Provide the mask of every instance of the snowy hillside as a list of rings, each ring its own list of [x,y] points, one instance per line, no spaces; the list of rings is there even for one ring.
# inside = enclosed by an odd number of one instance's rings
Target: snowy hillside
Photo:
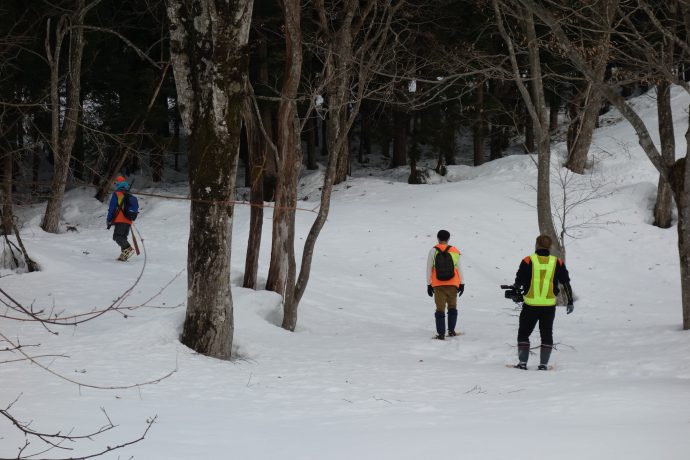
[[[682,331],[676,229],[662,230],[649,225],[658,176],[636,143],[632,129],[613,112],[595,136],[593,173],[570,184],[569,196],[574,199],[581,184],[598,184],[597,198],[575,209],[567,222],[578,238],[566,240],[567,262],[576,299],[572,316],[559,307],[554,326],[553,372],[521,371],[504,367],[516,361],[517,308],[502,296],[499,284],[512,283],[520,260],[531,252],[537,235],[533,161],[525,155],[513,156],[478,167],[454,166],[445,178],[432,176],[433,185],[408,185],[395,178],[402,174],[360,174],[335,192],[330,218],[317,244],[312,275],[300,311],[295,334],[280,329],[280,299],[274,294],[240,288],[247,239],[249,208],[237,207],[233,241],[233,289],[236,361],[223,362],[196,355],[177,341],[184,317],[188,202],[143,197],[137,226],[145,243],[145,254],[125,264],[114,261],[119,251],[105,227],[105,207],[93,199],[91,189],[69,192],[63,219],[79,231],[53,235],[39,230],[41,208],[23,209],[25,245],[44,271],[0,278],[0,287],[24,304],[76,314],[107,306],[143,275],[123,306],[156,306],[107,315],[53,336],[37,325],[0,320],[0,332],[25,344],[41,344],[38,354],[64,355],[39,359],[50,369],[82,383],[123,387],[176,373],[157,384],[130,389],[102,390],[76,386],[24,361],[0,366],[0,408],[22,395],[12,412],[23,420],[35,419],[35,429],[89,431],[104,424],[101,406],[117,426],[87,451],[139,437],[148,417],[159,416],[144,441],[105,457],[150,460],[229,459],[342,460],[365,459],[415,460],[437,458],[496,460],[687,459],[690,451],[690,333]],[[425,258],[439,228],[450,230],[452,243],[462,250],[466,289],[459,303],[461,336],[444,342],[429,340],[434,333],[433,302],[426,294]],[[684,151],[690,96],[674,91],[679,151]],[[0,423],[0,458],[15,456],[23,442],[3,419]],[[657,114],[653,94],[635,100],[645,119],[654,121]],[[298,242],[302,242],[315,213],[298,212]],[[265,233],[262,245],[261,284],[268,266],[271,234]],[[315,180],[306,179],[302,196],[311,195],[306,208],[316,207]],[[554,162],[561,161],[563,145],[554,146]],[[554,200],[559,192],[558,177],[554,174]],[[531,345],[540,344],[536,330]]]

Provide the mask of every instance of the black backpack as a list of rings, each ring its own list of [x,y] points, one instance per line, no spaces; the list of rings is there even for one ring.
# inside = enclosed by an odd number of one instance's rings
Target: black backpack
[[[451,254],[448,250],[452,247],[449,245],[443,250],[437,249],[434,262],[434,266],[436,271],[436,278],[441,281],[451,280],[455,275],[455,265]]]
[[[139,207],[137,198],[128,192],[124,192],[121,204],[120,209],[126,218],[134,222],[138,216],[139,211]]]

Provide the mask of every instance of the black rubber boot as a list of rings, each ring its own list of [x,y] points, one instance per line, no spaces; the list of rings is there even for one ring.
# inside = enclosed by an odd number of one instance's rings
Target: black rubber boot
[[[448,311],[448,336],[452,336],[456,335],[455,330],[457,322],[458,313],[457,309],[453,308],[449,308]]]
[[[522,342],[518,343],[518,355],[519,361],[522,365],[523,362],[526,366],[526,364],[529,358],[530,345],[529,342]]]
[[[542,344],[540,348],[540,364],[539,368],[541,369],[543,367],[545,371],[548,367],[548,364],[553,347],[552,345],[544,344]]]
[[[436,330],[438,335],[437,338],[442,339],[444,338],[445,334],[445,314],[444,312],[436,311],[435,314]]]

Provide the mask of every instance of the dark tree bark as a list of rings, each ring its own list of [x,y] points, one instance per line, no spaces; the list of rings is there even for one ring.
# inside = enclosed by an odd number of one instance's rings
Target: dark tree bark
[[[475,89],[475,99],[474,103],[475,111],[475,119],[473,127],[473,156],[474,166],[482,165],[485,161],[484,146],[484,134],[486,130],[485,125],[484,103],[485,83],[481,82]]]
[[[446,111],[443,118],[442,130],[440,134],[441,138],[440,153],[439,161],[444,161],[446,165],[456,165],[456,159],[455,157],[456,141],[455,137],[456,133],[456,123],[454,117]]]
[[[671,102],[671,82],[665,79],[657,83],[657,107],[661,154],[665,163],[670,166],[675,163],[675,133],[673,123],[673,114]],[[672,224],[673,194],[666,178],[660,175],[658,184],[656,200],[654,210],[654,225],[663,228],[669,228]],[[675,44],[669,37],[664,37],[660,42],[663,65],[668,68],[675,68],[674,56]],[[676,1],[669,1],[668,6],[671,11],[678,11],[678,5]],[[669,31],[675,35],[677,31],[676,24],[669,24]]]
[[[180,166],[179,161],[181,145],[180,140],[180,118],[175,114],[172,120],[173,126],[173,130],[172,137],[170,145],[174,155],[174,170],[178,172],[180,171]]]
[[[562,97],[555,91],[550,94],[549,103],[549,131],[552,133],[556,132],[558,128],[558,122],[561,103]]]
[[[74,178],[83,182],[85,181],[85,163],[86,159],[85,155],[84,134],[84,129],[77,129],[72,158],[72,169]],[[83,108],[83,96],[80,95],[80,101],[79,106]]]
[[[307,154],[307,166],[306,164],[308,170],[314,170],[319,169],[316,160],[316,141],[317,129],[316,117],[310,114],[307,124],[305,134],[306,138]]]
[[[502,144],[503,127],[492,123],[490,130],[490,160],[495,160],[501,158],[503,153]]]
[[[336,168],[335,185],[347,181],[347,176],[351,173],[350,145],[349,128],[343,135],[344,139],[341,145],[340,150],[337,155],[337,164]],[[340,121],[338,129],[346,129],[347,119],[348,119],[347,110],[344,110],[340,115]]]
[[[393,144],[392,167],[399,167],[407,164],[409,120],[409,114],[401,110],[395,109],[393,112]]]
[[[504,150],[505,141],[508,136],[508,125],[510,122],[510,117],[507,113],[507,107],[506,98],[509,93],[510,86],[507,82],[500,80],[494,79],[490,81],[490,89],[494,104],[499,109],[494,109],[490,116],[490,160],[501,158]]]
[[[2,153],[2,232],[6,235],[11,235],[13,230],[13,172],[14,156],[11,150]]]
[[[576,102],[574,103],[575,115],[571,120],[568,131],[569,156],[566,165],[572,171],[579,174],[583,174],[585,169],[587,159],[594,131],[597,125],[601,106],[601,102],[602,96],[595,90],[591,84],[587,84],[581,95],[576,98]],[[603,79],[603,72],[596,73]]]
[[[358,160],[360,164],[366,163],[371,153],[371,142],[370,127],[371,121],[369,115],[369,108],[364,102],[360,109],[360,128],[359,135],[358,156]]]
[[[186,315],[181,341],[199,353],[224,359],[231,358],[234,325],[230,281],[231,234],[236,165],[239,153],[242,104],[244,100],[247,69],[245,45],[248,39],[253,1],[216,2],[212,0],[170,0],[166,6],[170,25],[172,62],[182,120],[189,134],[190,231],[187,262],[188,282]]]
[[[670,90],[671,86],[669,82],[665,81],[660,81],[657,86],[657,105],[659,132],[661,145],[661,154],[665,162],[670,165],[675,162],[675,134],[673,124],[673,116],[671,103]],[[657,192],[657,196],[654,209],[654,225],[663,228],[667,228],[671,227],[671,223],[673,204],[673,194],[667,179],[660,175]]]
[[[247,130],[249,149],[250,179],[250,202],[251,206],[249,231],[243,287],[257,289],[259,260],[264,216],[264,201],[274,199],[275,170],[276,172],[275,156],[270,149],[273,142],[273,127],[271,110],[266,103],[260,105],[260,114],[257,114],[252,102],[249,98],[246,102],[244,119]],[[257,62],[255,66],[256,72],[256,79],[260,85],[267,86],[269,78],[268,61],[268,47],[265,39],[259,39]],[[260,131],[262,125],[265,132]]]
[[[259,119],[249,99],[245,102],[244,121],[247,134],[249,154],[250,184],[250,221],[248,242],[243,283],[243,287],[247,288],[256,289],[257,283],[260,248],[263,228],[264,208],[264,178],[266,159],[268,155],[268,143],[259,127]]]
[[[690,168],[687,167],[687,159],[690,154],[690,122],[685,137],[688,146],[686,152],[686,156],[676,162],[669,172],[669,181],[676,203],[678,210],[678,222],[677,226],[678,242],[678,248],[680,263],[681,292],[683,323],[683,330],[690,330],[690,191],[687,184],[690,184]]]
[[[595,82],[586,82],[583,93],[580,97],[581,104],[578,104],[578,113],[576,118],[572,120],[569,129],[569,138],[573,139],[569,147],[569,156],[566,166],[575,173],[583,174],[592,140],[594,130],[597,126],[604,96],[596,88],[604,81],[610,50],[610,27],[617,10],[618,0],[603,0],[596,4],[595,8],[602,31],[591,35],[595,37],[590,56]]]
[[[273,217],[271,258],[266,286],[266,289],[282,294],[284,301],[292,298],[296,269],[294,249],[296,196],[297,182],[302,162],[299,121],[297,113],[296,98],[301,76],[302,62],[302,42],[300,0],[284,0],[283,5],[286,47],[286,60],[284,78],[278,110],[277,129],[278,165],[279,174],[276,186],[275,203]],[[296,314],[287,313],[284,308],[283,328],[293,331],[296,324]]]
[[[327,123],[327,119],[322,121],[321,126],[321,136],[322,142],[320,148],[321,151],[320,154],[325,157],[328,156],[328,137],[327,129],[328,131]]]
[[[535,130],[534,121],[528,110],[525,110],[523,115],[524,117],[524,124],[525,148],[528,153],[531,153],[535,151],[535,135],[534,128]]]

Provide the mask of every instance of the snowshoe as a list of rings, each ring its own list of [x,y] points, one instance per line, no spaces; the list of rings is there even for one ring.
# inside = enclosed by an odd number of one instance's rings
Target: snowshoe
[[[134,249],[133,251],[132,247],[127,247],[129,248],[124,249],[116,260],[119,261],[127,261],[134,253]]]

